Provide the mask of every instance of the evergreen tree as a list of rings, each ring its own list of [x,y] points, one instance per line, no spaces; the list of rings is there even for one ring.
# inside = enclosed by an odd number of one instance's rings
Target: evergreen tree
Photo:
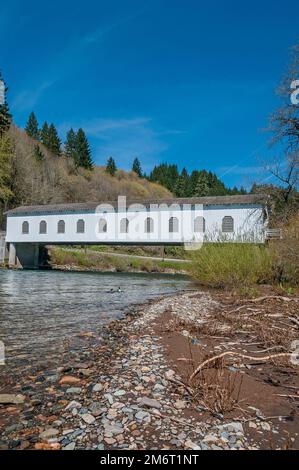
[[[9,129],[12,119],[12,117],[9,111],[8,102],[7,104],[6,98],[6,94],[8,90],[2,77],[1,71],[0,73],[0,88],[1,86],[0,93],[1,98],[0,105],[0,137]]]
[[[80,128],[77,133],[75,141],[75,150],[78,157],[78,161],[79,165],[80,166],[88,170],[92,170],[93,166],[93,162],[91,156],[91,152],[89,144],[83,129]]]
[[[56,155],[61,155],[61,141],[58,135],[58,133],[54,124],[52,123],[49,127],[48,134],[48,138],[49,140],[48,145],[48,149],[53,153]]]
[[[164,163],[157,166],[155,166],[151,173],[149,177],[149,181],[156,182],[164,186],[169,190],[171,191],[175,191],[175,187],[179,176],[177,165],[169,165]]]
[[[25,129],[26,133],[31,137],[37,140],[41,139],[40,138],[40,132],[38,126],[38,122],[34,113],[32,111],[28,119]]]
[[[106,170],[106,172],[112,176],[114,176],[117,170],[116,164],[113,158],[111,157],[109,157],[107,161]]]
[[[45,147],[49,148],[50,143],[49,128],[48,124],[49,123],[45,122],[42,127],[40,134],[41,141],[45,146]]]
[[[142,177],[142,170],[140,162],[138,158],[135,158],[133,162],[132,169],[132,171],[136,173],[139,177]]]
[[[208,179],[206,173],[201,172],[198,179],[195,190],[195,194],[196,196],[201,197],[208,196],[209,194],[209,190]]]
[[[177,180],[175,187],[175,192],[176,196],[181,197],[186,197],[187,195],[189,179],[189,176],[185,168],[184,168],[180,176]]]
[[[33,154],[37,161],[39,161],[39,162],[43,160],[44,159],[44,155],[41,150],[39,145],[35,145]]]
[[[7,135],[2,135],[0,138],[0,204],[5,210],[9,201],[13,196],[12,189],[12,176],[13,168],[12,164],[13,158],[13,152],[11,142]],[[0,214],[1,216],[1,209]]]
[[[74,130],[71,128],[67,133],[66,137],[65,148],[65,154],[68,158],[72,158],[77,166],[79,166],[79,161],[77,149],[77,136]]]

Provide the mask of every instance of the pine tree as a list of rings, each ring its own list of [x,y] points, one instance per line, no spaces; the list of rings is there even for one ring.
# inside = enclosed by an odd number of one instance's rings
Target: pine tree
[[[47,122],[45,122],[42,127],[40,134],[41,141],[45,146],[45,147],[49,148],[50,143],[49,142],[49,127]]]
[[[37,140],[41,139],[40,138],[40,132],[38,126],[38,122],[34,113],[32,111],[28,119],[25,129],[26,133],[31,137]]]
[[[68,158],[72,158],[77,166],[79,166],[79,161],[77,149],[77,136],[74,130],[71,128],[67,133],[66,137],[65,148],[65,154]]]
[[[11,142],[7,135],[2,135],[0,138],[0,203],[5,209],[9,200],[13,197],[12,188],[12,174],[13,168],[12,164],[13,158],[13,152]],[[1,209],[0,212],[1,215]]]
[[[186,197],[187,195],[188,186],[189,180],[189,176],[185,168],[184,168],[180,176],[177,181],[176,185],[175,186],[175,192],[176,196],[181,197]]]
[[[6,98],[6,94],[8,90],[2,77],[1,71],[0,73],[0,95],[2,99],[1,98],[0,105],[0,137],[9,129],[12,119],[12,117],[9,111],[8,102],[7,104]]]
[[[135,158],[133,162],[132,169],[132,171],[136,173],[139,177],[142,177],[142,171],[141,164],[138,158]]]
[[[75,141],[75,145],[76,153],[78,156],[78,160],[79,166],[80,166],[88,170],[92,170],[93,166],[93,162],[91,156],[91,150],[88,141],[84,132],[83,129],[80,128],[77,133]]]
[[[113,158],[111,157],[109,157],[107,161],[106,170],[106,172],[112,176],[114,176],[117,170],[116,164]]]
[[[48,145],[48,149],[53,153],[58,156],[61,155],[61,141],[58,135],[58,133],[54,124],[52,123],[49,127],[48,136],[49,140]]]
[[[198,179],[195,190],[195,195],[199,197],[209,196],[210,189],[208,183],[208,179],[206,173],[201,172]]]
[[[41,150],[39,145],[35,145],[34,149],[33,154],[37,161],[39,161],[39,162],[43,160],[44,159],[44,155]]]

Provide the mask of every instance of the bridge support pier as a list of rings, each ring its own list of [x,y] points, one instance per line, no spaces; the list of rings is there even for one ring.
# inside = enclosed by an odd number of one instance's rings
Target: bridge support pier
[[[39,244],[35,243],[10,243],[9,252],[9,268],[18,268],[37,269],[39,266]]]

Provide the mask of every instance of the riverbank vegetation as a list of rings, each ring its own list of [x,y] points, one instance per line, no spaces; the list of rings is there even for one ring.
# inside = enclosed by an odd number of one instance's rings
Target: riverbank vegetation
[[[49,252],[50,266],[55,269],[70,270],[83,270],[108,272],[142,272],[165,273],[186,273],[190,267],[190,263],[186,262],[179,262],[175,260],[159,260],[143,257],[145,258],[134,257],[134,255],[129,255],[117,253],[114,255],[110,253],[85,249],[54,247],[50,247]]]

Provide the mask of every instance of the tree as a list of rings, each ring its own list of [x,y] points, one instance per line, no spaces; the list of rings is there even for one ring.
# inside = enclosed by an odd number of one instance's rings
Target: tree
[[[141,164],[138,158],[135,158],[133,162],[132,169],[132,171],[136,173],[139,177],[142,177],[142,171]]]
[[[41,150],[39,145],[37,145],[39,144],[35,145],[34,149],[33,154],[36,160],[40,162],[41,161],[44,159],[44,155]]]
[[[8,136],[3,134],[0,138],[0,202],[4,209],[6,208],[7,204],[13,195],[12,190],[12,183],[13,161],[13,152],[11,142]]]
[[[209,185],[208,182],[208,177],[206,172],[205,171],[201,171],[199,176],[198,179],[195,190],[195,195],[199,197],[201,197],[208,196],[210,191]]]
[[[176,182],[175,188],[175,192],[176,196],[181,197],[186,197],[187,195],[188,186],[189,180],[189,176],[185,168],[184,167],[180,175]]]
[[[111,157],[109,157],[107,161],[106,168],[106,172],[112,176],[114,176],[117,170],[116,164],[113,158]]]
[[[40,133],[38,125],[38,122],[34,113],[32,111],[28,119],[25,129],[26,133],[31,137],[37,140],[41,139],[40,138]]]
[[[1,71],[0,73],[0,88],[1,86],[0,94],[3,99],[3,103],[1,99],[0,104],[0,137],[9,129],[12,119],[12,117],[9,111],[8,102],[7,104],[6,98],[6,94],[8,90],[2,77]]]
[[[77,150],[77,136],[74,130],[71,128],[67,133],[66,137],[65,148],[65,154],[68,158],[72,158],[77,166],[79,166],[79,160]]]
[[[93,162],[92,160],[90,147],[88,141],[84,132],[82,128],[80,128],[77,133],[75,140],[75,153],[76,151],[75,159],[77,154],[77,156],[79,165],[80,166],[88,170],[92,170],[93,166]]]
[[[44,122],[43,126],[42,127],[40,135],[41,141],[48,149],[50,144],[49,141],[49,127],[47,122]]]
[[[299,178],[299,103],[298,99],[293,99],[293,88],[296,86],[299,75],[299,44],[292,48],[290,64],[288,72],[284,78],[278,92],[282,99],[282,106],[271,116],[269,129],[272,134],[271,145],[278,144],[279,149],[278,154],[266,167],[271,174],[277,179],[279,185],[282,185],[283,197],[286,206],[288,206],[294,192],[298,190]]]
[[[61,141],[58,135],[58,133],[54,124],[53,123],[49,126],[48,135],[48,149],[53,153],[58,156],[61,155]]]

